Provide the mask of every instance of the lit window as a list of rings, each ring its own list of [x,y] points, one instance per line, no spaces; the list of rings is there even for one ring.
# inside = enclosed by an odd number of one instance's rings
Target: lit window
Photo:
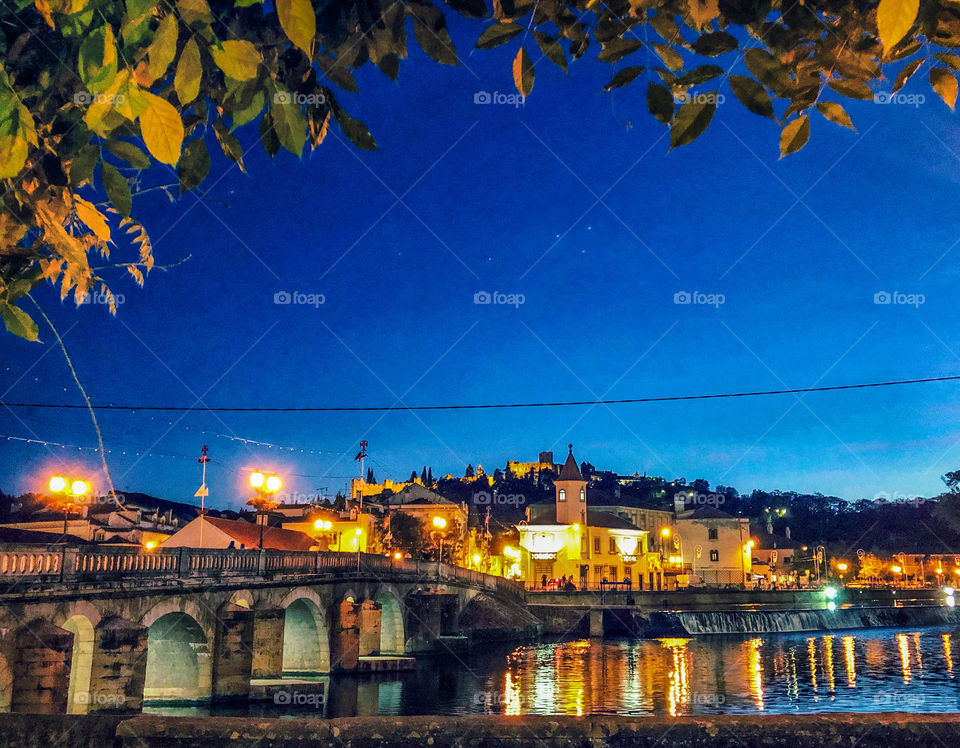
[[[601,549],[600,548],[600,542],[601,542],[599,537],[594,537],[593,541],[594,548],[594,552],[596,553],[600,553]]]
[[[713,562],[718,562],[719,560],[719,551],[717,550],[711,550],[710,553],[710,561]]]
[[[616,541],[612,536],[609,540],[609,554],[616,554],[617,550]]]
[[[565,491],[565,489],[560,489],[559,492],[559,501],[561,501],[562,502],[566,500]]]
[[[580,502],[585,502],[585,489],[581,487],[580,492]]]

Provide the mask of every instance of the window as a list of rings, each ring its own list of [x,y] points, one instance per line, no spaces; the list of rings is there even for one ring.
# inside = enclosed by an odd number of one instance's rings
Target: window
[[[594,549],[594,553],[598,553],[597,554],[601,552],[600,545],[601,542],[599,537],[594,537],[593,542]]]
[[[708,528],[708,540],[714,541],[718,540],[718,528]]]
[[[617,571],[618,567],[612,564],[609,568],[610,581],[619,581]]]
[[[581,537],[581,554],[584,555],[587,553],[587,539],[585,535]]]
[[[617,547],[615,538],[611,537],[609,540],[609,554],[617,554]]]
[[[585,502],[585,489],[581,487],[579,494],[580,498],[580,502],[583,503]]]
[[[566,501],[565,489],[559,489],[559,501],[564,502]]]
[[[711,550],[710,553],[710,561],[713,562],[718,562],[719,560],[719,551],[717,550]]]
[[[595,565],[594,568],[594,576],[598,578],[602,576],[603,570],[603,566],[599,565]]]

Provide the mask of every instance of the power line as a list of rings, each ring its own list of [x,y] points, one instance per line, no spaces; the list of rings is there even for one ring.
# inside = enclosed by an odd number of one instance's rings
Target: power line
[[[379,406],[240,407],[211,407],[96,404],[89,406],[98,410],[130,411],[207,412],[374,412],[404,411],[466,410],[559,407],[628,404],[734,398],[861,389],[960,380],[960,375],[949,376],[813,387],[709,394],[569,401],[510,403]],[[0,401],[0,406],[11,408],[87,409],[86,404],[71,404],[4,402]]]

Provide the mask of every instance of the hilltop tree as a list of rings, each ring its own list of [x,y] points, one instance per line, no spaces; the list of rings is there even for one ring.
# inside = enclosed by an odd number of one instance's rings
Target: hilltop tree
[[[427,474],[426,467],[424,466],[421,472],[421,477],[420,475],[421,482],[423,485],[427,485]]]
[[[366,481],[367,484],[376,484],[377,482],[375,478],[374,472],[373,468],[368,468],[367,472]]]
[[[458,65],[459,55],[447,29],[445,7],[428,0],[341,0],[277,0],[269,5],[251,0],[15,0],[0,7],[0,182],[0,311],[9,332],[36,341],[40,332],[23,299],[41,282],[55,283],[79,304],[94,288],[102,291],[116,311],[106,276],[113,268],[127,271],[140,284],[155,264],[149,235],[134,216],[134,197],[150,189],[185,192],[199,187],[208,175],[212,147],[246,170],[237,130],[257,126],[262,147],[271,158],[282,148],[298,156],[323,144],[332,123],[360,150],[378,147],[368,128],[349,114],[342,101],[359,90],[353,71],[369,62],[394,81],[408,52],[408,31],[426,54],[441,64]],[[565,70],[593,46],[600,61],[616,66],[605,91],[630,87],[621,95],[644,98],[653,117],[668,127],[670,148],[691,144],[710,124],[722,94],[778,127],[781,155],[793,153],[808,143],[814,111],[840,127],[855,128],[840,100],[890,97],[927,63],[930,88],[952,109],[958,94],[960,8],[947,0],[880,0],[878,6],[845,0],[808,0],[803,3],[720,0],[604,0],[447,0],[448,7],[474,21],[477,49],[502,48],[503,64],[511,64],[515,86],[524,96],[533,93],[536,65],[543,59]],[[126,245],[107,260],[112,243]],[[167,181],[175,167],[176,185]]]
[[[427,485],[429,486],[433,486],[434,484],[434,480],[432,474],[432,467],[428,468],[427,475]]]
[[[413,483],[416,482],[418,476],[416,470],[414,470],[416,469],[412,470],[409,482]]]
[[[398,511],[391,513],[389,527],[391,538],[391,544],[393,548],[409,554],[415,558],[420,556],[429,546],[430,540],[425,527],[421,520],[414,516],[406,513]]]
[[[474,469],[471,463],[466,467],[465,476],[467,478],[471,478],[475,477]]]

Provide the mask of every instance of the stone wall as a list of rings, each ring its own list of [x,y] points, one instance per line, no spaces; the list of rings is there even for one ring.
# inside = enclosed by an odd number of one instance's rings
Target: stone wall
[[[577,746],[588,748],[671,745],[693,748],[742,748],[746,746],[789,746],[799,748],[823,748],[855,745],[859,748],[913,748],[955,745],[960,725],[959,714],[858,714],[836,713],[809,715],[726,715],[691,717],[541,716],[506,717],[493,714],[453,717],[368,717],[330,720],[306,719],[155,717],[64,716],[0,715],[0,748],[25,748],[40,745],[94,746],[101,748],[203,747],[228,744],[237,748],[274,748],[315,745],[342,748],[378,748],[385,746],[460,748],[476,746],[512,748],[531,744],[546,748]]]

